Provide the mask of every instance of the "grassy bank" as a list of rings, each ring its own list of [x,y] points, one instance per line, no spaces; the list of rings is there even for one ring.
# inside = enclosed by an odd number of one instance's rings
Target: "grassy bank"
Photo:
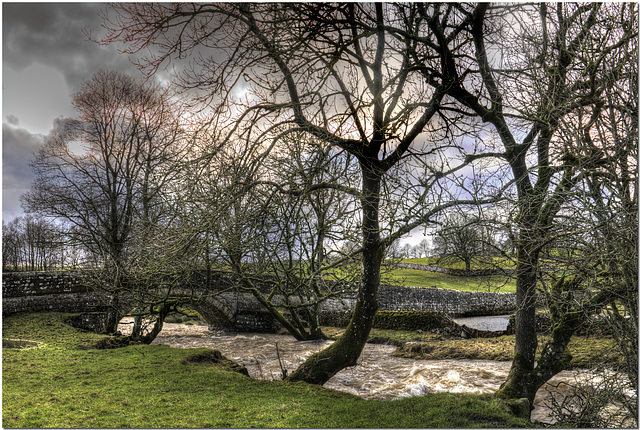
[[[515,278],[497,275],[491,276],[455,276],[444,273],[402,268],[387,268],[384,274],[385,282],[398,285],[417,287],[431,287],[466,291],[514,293],[516,288]],[[441,263],[435,256],[426,258],[415,258],[398,260],[403,263],[430,265],[440,265],[444,267],[455,269],[464,269],[464,262],[451,262]],[[471,269],[489,269],[499,267],[512,268],[513,264],[508,260],[495,258],[490,262],[481,263],[476,261]]]
[[[504,403],[489,396],[441,394],[390,401],[374,401],[308,384],[260,381],[254,380],[217,364],[188,362],[187,357],[204,350],[183,350],[161,346],[133,345],[122,348],[104,350],[90,349],[102,336],[74,329],[64,324],[62,313],[14,315],[3,319],[3,338],[37,341],[39,346],[29,349],[3,349],[3,427],[185,427],[189,428],[216,427],[441,427],[469,428],[474,427],[517,427],[530,426],[529,421],[514,417]]]
[[[370,339],[378,343],[387,343],[401,346],[393,355],[410,358],[435,360],[448,359],[467,359],[511,361],[514,353],[515,335],[506,335],[494,338],[485,338],[465,339],[437,334],[406,331],[372,329]],[[623,355],[614,339],[603,337],[595,337],[573,336],[568,346],[568,352],[572,355],[571,368],[592,368],[607,365],[615,366],[622,363]],[[333,336],[339,335],[342,329],[328,328],[324,330]],[[538,335],[539,346],[545,344],[550,338],[546,335]]]

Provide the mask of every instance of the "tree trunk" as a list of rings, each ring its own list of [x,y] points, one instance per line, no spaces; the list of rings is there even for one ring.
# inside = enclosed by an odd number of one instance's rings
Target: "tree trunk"
[[[526,397],[532,403],[538,388],[532,376],[535,369],[535,356],[537,348],[537,339],[535,327],[535,309],[538,260],[539,256],[538,251],[532,251],[529,239],[525,244],[522,238],[518,246],[517,264],[516,301],[515,334],[516,338],[515,353],[510,372],[506,380],[496,394],[501,397],[510,398],[521,398]]]
[[[109,298],[109,302],[106,319],[105,332],[107,334],[112,334],[116,333],[119,321],[120,321],[121,317],[119,310],[119,298],[116,291],[116,294],[111,295]]]
[[[316,304],[311,306],[310,306],[308,311],[309,317],[309,336],[310,340],[324,340],[328,337],[322,332],[319,321],[320,305]]]
[[[381,174],[374,166],[361,162],[361,166],[363,174],[362,195],[361,199],[363,214],[363,223],[362,227],[363,237],[362,276],[358,292],[355,308],[349,324],[343,335],[329,347],[311,356],[294,372],[286,379],[290,381],[302,381],[321,385],[325,383],[334,375],[344,368],[355,365],[367,341],[378,306],[378,290],[380,282],[380,271],[384,248],[380,239],[379,222],[379,207]]]
[[[141,336],[143,327],[143,319],[141,315],[135,315],[134,317],[134,321],[130,337],[134,340],[138,339]]]

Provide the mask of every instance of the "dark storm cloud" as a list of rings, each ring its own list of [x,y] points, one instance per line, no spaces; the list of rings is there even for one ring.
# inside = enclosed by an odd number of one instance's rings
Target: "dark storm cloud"
[[[45,137],[38,134],[33,134],[19,126],[15,120],[11,123],[3,123],[3,194],[2,198],[3,202],[3,219],[9,219],[20,214],[21,210],[19,197],[28,190],[34,178],[33,173],[28,163],[43,144]]]
[[[96,39],[102,36],[100,11],[108,7],[103,3],[3,3],[3,109],[5,116],[3,120],[3,218],[8,219],[21,214],[19,196],[28,190],[33,179],[33,174],[28,164],[45,140],[45,135],[53,125],[52,133],[61,122],[54,119],[62,115],[74,115],[70,103],[71,96],[80,88],[81,83],[100,69],[116,70],[136,77],[137,73],[127,56],[118,54],[116,45],[104,47],[88,40],[84,30],[89,31]]]
[[[45,136],[39,134],[31,133],[20,126],[17,119],[9,116],[3,126],[3,205],[3,218],[8,219],[21,214],[20,197],[27,192],[35,178],[30,163],[47,139],[52,136],[61,136],[68,135],[69,131],[78,126],[78,120],[67,118],[56,118],[49,135]]]
[[[15,126],[19,126],[19,119],[15,116],[10,114],[6,116],[6,119],[9,124]]]
[[[106,4],[96,3],[3,3],[3,64],[16,70],[22,70],[37,62],[60,71],[71,91],[75,92],[81,82],[100,69],[116,69],[122,72],[134,74],[135,68],[126,56],[118,55],[115,45],[104,47],[88,40],[83,30],[90,31],[95,38],[102,35],[100,11],[106,8]]]

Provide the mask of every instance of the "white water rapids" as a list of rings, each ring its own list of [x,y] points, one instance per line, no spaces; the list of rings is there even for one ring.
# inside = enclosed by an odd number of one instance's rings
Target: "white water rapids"
[[[495,392],[507,377],[511,363],[486,360],[419,360],[390,356],[396,347],[387,345],[367,344],[356,366],[344,369],[326,383],[325,387],[347,392],[369,399],[391,399],[440,392],[483,394]],[[219,350],[227,357],[246,367],[251,377],[258,379],[278,379],[282,377],[281,365],[289,373],[296,369],[307,357],[329,345],[331,341],[316,341],[300,342],[287,335],[252,333],[233,334],[211,331],[205,326],[165,323],[162,331],[152,344],[163,344],[179,348],[192,348],[205,347]],[[553,424],[549,408],[545,406],[552,394],[565,396],[571,392],[569,385],[576,382],[576,372],[562,371],[538,391],[530,420]],[[130,331],[130,324],[121,324],[120,329],[124,334]]]

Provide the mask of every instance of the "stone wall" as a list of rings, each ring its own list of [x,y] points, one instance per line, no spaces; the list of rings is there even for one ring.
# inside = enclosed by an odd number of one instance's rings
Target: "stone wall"
[[[3,274],[3,315],[19,312],[35,311],[92,312],[98,310],[101,302],[99,294],[89,290],[82,273],[70,271],[66,272],[20,272]],[[466,316],[507,314],[515,311],[515,293],[492,293],[470,292],[441,289],[393,286],[381,286],[379,292],[380,310],[399,311],[432,311],[443,312],[455,317]],[[250,293],[228,292],[217,294],[203,295],[194,305],[211,326],[244,331],[274,331],[278,325],[271,316]],[[351,294],[341,299],[331,299],[323,302],[321,320],[327,323],[336,318],[344,318],[355,306],[355,294]]]
[[[516,270],[514,269],[478,269],[467,271],[463,269],[444,268],[439,266],[410,263],[396,263],[396,266],[400,268],[406,268],[410,269],[443,273],[455,276],[485,276],[515,274]]]
[[[380,310],[397,311],[433,311],[446,313],[454,317],[498,315],[514,312],[516,308],[515,293],[502,293],[470,292],[444,289],[395,286],[381,286],[379,292]],[[355,308],[355,295],[341,299],[330,299],[323,303],[322,310],[326,312],[341,312]]]
[[[56,311],[63,312],[92,312],[100,309],[102,303],[100,295],[90,290],[83,274],[77,271],[50,271],[48,272],[19,272],[3,273],[2,277],[3,295],[3,315],[7,315],[20,312]]]
[[[12,297],[18,297],[68,293],[83,293],[88,291],[88,284],[85,277],[81,271],[28,271],[26,272],[6,272],[2,274],[2,278],[3,298]]]
[[[435,288],[425,288],[394,286],[381,287],[379,292],[380,304],[380,310],[403,311],[407,310],[443,312],[455,317],[466,316],[496,315],[507,314],[516,310],[515,294],[511,293],[470,292]]]

